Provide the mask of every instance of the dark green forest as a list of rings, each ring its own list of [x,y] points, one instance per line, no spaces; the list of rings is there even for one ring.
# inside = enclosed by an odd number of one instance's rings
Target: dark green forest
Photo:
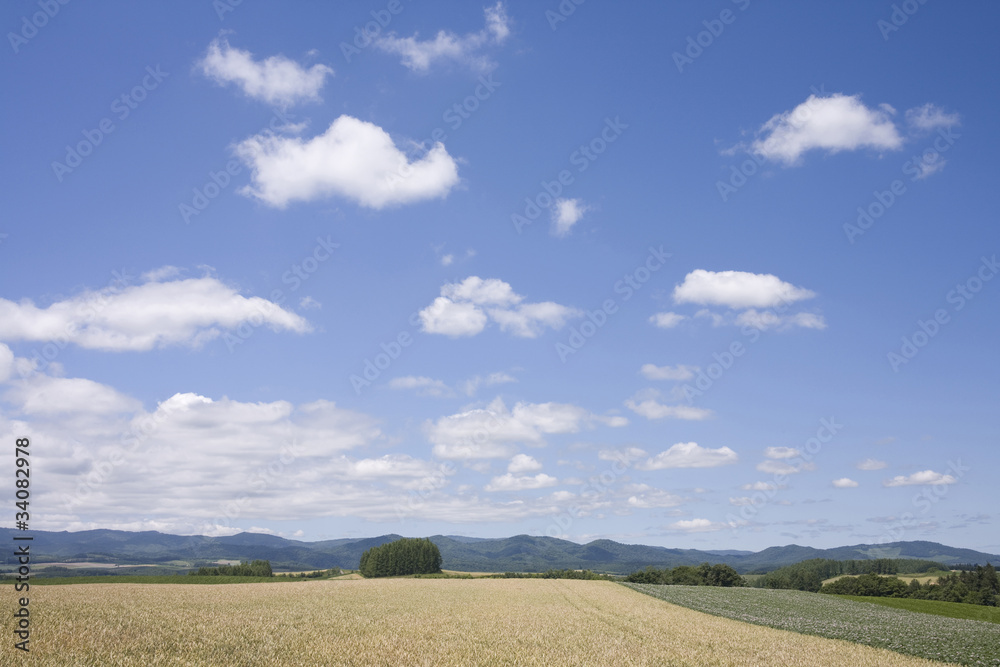
[[[251,562],[244,561],[236,565],[221,565],[217,567],[201,567],[197,571],[192,570],[187,574],[201,576],[236,576],[269,577],[273,576],[272,568],[270,562],[266,560],[254,560]]]
[[[679,566],[672,568],[657,569],[651,566],[628,575],[624,581],[633,583],[703,586],[740,587],[747,585],[746,581],[730,566],[723,564],[710,565],[706,562],[696,567],[690,566]]]
[[[974,570],[956,572],[938,578],[936,583],[921,584],[914,580],[908,584],[894,576],[879,576],[875,574],[866,574],[856,577],[846,577],[822,586],[819,591],[823,593],[862,596],[922,599],[990,606],[1000,606],[1000,580],[995,569],[990,563],[985,567],[977,565]]]
[[[437,573],[441,571],[442,556],[437,546],[426,538],[403,538],[398,540],[368,549],[361,554],[359,572],[365,577],[379,577]]]

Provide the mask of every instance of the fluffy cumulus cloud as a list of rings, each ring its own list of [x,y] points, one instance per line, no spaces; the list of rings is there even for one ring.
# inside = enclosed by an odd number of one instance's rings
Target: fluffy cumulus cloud
[[[517,491],[537,489],[554,486],[558,483],[557,479],[544,473],[540,473],[533,476],[524,475],[520,476],[509,473],[495,477],[486,485],[485,490],[490,492],[505,491]]]
[[[736,452],[730,448],[725,446],[715,449],[702,447],[692,441],[687,443],[678,443],[657,455],[648,459],[637,467],[644,470],[654,470],[674,468],[708,468],[738,463],[739,458]]]
[[[403,377],[393,378],[389,383],[390,389],[405,390],[415,390],[419,395],[436,396],[450,396],[453,392],[443,381],[423,376],[405,376]]]
[[[673,297],[676,303],[689,303],[724,306],[734,309],[757,308],[772,308],[781,304],[786,304],[815,297],[815,293],[807,289],[792,285],[771,274],[757,274],[740,271],[726,271],[716,272],[699,269],[687,274],[683,282],[674,288]]]
[[[2,343],[0,343],[0,383],[4,382],[12,375],[14,368],[14,364],[15,358],[10,348]]]
[[[519,443],[537,446],[545,444],[544,435],[574,433],[598,423],[616,426],[623,425],[618,421],[593,415],[581,407],[568,404],[548,403],[517,403],[510,411],[501,399],[497,398],[485,408],[476,408],[425,423],[426,436],[434,445],[433,451],[435,456],[446,459],[506,458],[511,456]]]
[[[196,347],[244,325],[251,331],[262,325],[277,331],[307,332],[312,328],[305,319],[264,298],[242,296],[236,289],[211,276],[182,279],[85,291],[73,297],[40,307],[28,300],[15,302],[0,298],[0,341],[53,341],[61,346],[73,344],[83,348],[116,351],[141,351],[177,345]]]
[[[628,494],[626,502],[629,508],[643,509],[676,507],[684,502],[684,498],[661,489],[657,489],[645,484],[629,484],[624,487],[624,493]]]
[[[552,235],[559,237],[564,237],[568,235],[575,224],[581,219],[588,208],[580,199],[563,199],[561,198],[556,200],[552,210]]]
[[[220,84],[236,84],[247,95],[274,105],[287,106],[305,100],[319,100],[319,90],[323,87],[326,77],[333,74],[333,69],[318,63],[307,69],[282,55],[268,57],[263,60],[254,60],[251,52],[231,47],[226,39],[218,38],[211,43],[205,55],[198,63],[203,74]]]
[[[717,272],[698,269],[687,274],[682,282],[675,286],[672,295],[675,302],[679,304],[689,303],[707,306],[720,306],[729,308],[730,312],[723,314],[704,308],[695,313],[695,318],[707,318],[716,326],[728,325],[747,326],[762,330],[773,329],[788,329],[794,327],[822,329],[827,326],[822,316],[805,312],[785,314],[779,313],[794,303],[816,297],[813,291],[786,282],[771,274],[758,274],[733,270]]]
[[[504,331],[519,337],[534,338],[541,334],[546,328],[559,329],[571,318],[580,315],[576,309],[551,302],[525,303],[523,297],[515,293],[509,284],[497,279],[483,279],[477,276],[472,276],[459,283],[447,283],[440,290],[441,295],[419,313],[423,332],[454,337],[471,336],[481,333],[490,321],[494,322]]]
[[[916,485],[948,485],[957,483],[958,479],[949,474],[944,474],[936,472],[932,470],[925,470],[906,476],[896,476],[883,482],[884,487],[894,487]]]
[[[830,153],[868,148],[882,151],[901,149],[903,141],[892,118],[895,113],[891,106],[884,104],[874,108],[865,107],[859,95],[849,96],[837,93],[827,96],[813,95],[793,109],[775,115],[760,128],[757,139],[751,144],[751,150],[765,159],[776,161],[788,166],[800,163],[802,155],[811,150],[820,150]]]
[[[815,464],[803,461],[796,463],[792,463],[785,460],[768,459],[756,465],[757,470],[764,473],[778,475],[785,475],[796,474],[807,470],[811,470],[815,469]]]
[[[845,477],[846,478],[835,479],[832,483],[834,487],[839,488],[854,488],[859,486],[859,483],[855,481]]]
[[[376,209],[446,196],[459,180],[456,163],[440,141],[418,158],[412,160],[398,148],[387,132],[377,125],[342,114],[321,134],[309,139],[268,133],[258,134],[239,143],[234,151],[252,170],[252,183],[240,191],[271,206],[282,208],[294,201],[309,201],[338,195],[365,207]]]
[[[687,318],[687,316],[672,312],[662,312],[655,314],[649,318],[650,323],[659,328],[668,329],[675,327]]]
[[[510,22],[503,2],[497,2],[495,5],[485,8],[485,27],[480,31],[460,36],[448,31],[441,30],[431,40],[421,40],[416,36],[400,38],[394,32],[375,40],[375,46],[385,52],[400,55],[404,66],[417,73],[426,73],[437,63],[450,61],[463,64],[480,71],[487,71],[493,67],[493,62],[481,52],[490,45],[501,45],[510,35]]]
[[[516,474],[539,471],[542,467],[541,463],[531,456],[524,454],[516,454],[511,460],[508,466],[508,473]]]
[[[703,420],[712,416],[711,410],[685,405],[669,405],[661,402],[662,393],[654,389],[648,389],[638,392],[624,402],[625,406],[641,416],[654,420],[667,418],[685,420]]]

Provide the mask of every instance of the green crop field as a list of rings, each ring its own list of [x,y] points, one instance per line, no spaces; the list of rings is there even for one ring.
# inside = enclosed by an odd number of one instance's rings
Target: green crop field
[[[538,579],[432,579],[402,578],[308,581],[291,584],[180,585],[107,584],[48,586],[31,588],[31,653],[15,655],[10,643],[0,648],[0,664],[68,666],[252,665],[256,666],[311,665],[534,665],[559,667],[564,665],[777,666],[815,666],[896,667],[940,664],[890,651],[839,640],[799,634],[705,614],[662,601],[609,581]],[[10,637],[14,603],[12,594],[0,608],[5,636]],[[838,600],[869,609],[875,606]]]
[[[931,600],[901,598],[849,596],[835,596],[847,599],[865,602],[922,613],[961,619],[976,620],[1000,624],[1000,608],[977,605]]]
[[[841,639],[930,659],[969,665],[1000,665],[1000,626],[992,623],[936,616],[845,599],[840,596],[786,590],[621,584],[628,587],[674,604],[736,620],[818,636]]]

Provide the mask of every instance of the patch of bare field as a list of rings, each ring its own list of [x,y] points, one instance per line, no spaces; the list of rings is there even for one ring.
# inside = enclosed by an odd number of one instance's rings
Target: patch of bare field
[[[4,612],[6,644],[0,651],[2,663],[46,666],[181,665],[392,665],[689,665],[696,666],[805,665],[901,666],[942,664],[842,641],[802,635],[708,615],[660,601],[611,582],[532,579],[347,579],[273,584],[187,585],[101,584],[31,588],[31,654],[13,656],[11,625],[14,593],[8,586]]]

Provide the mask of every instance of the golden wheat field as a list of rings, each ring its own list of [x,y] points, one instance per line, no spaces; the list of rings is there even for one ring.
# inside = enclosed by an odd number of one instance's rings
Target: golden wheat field
[[[610,582],[531,579],[513,580],[384,579],[217,585],[98,584],[31,587],[32,631],[30,656],[14,650],[9,639],[0,654],[5,664],[58,666],[169,665],[309,666],[316,665],[596,665],[809,665],[892,666],[941,664],[841,641],[807,636],[725,619],[674,606]],[[4,635],[11,637],[9,620]]]

